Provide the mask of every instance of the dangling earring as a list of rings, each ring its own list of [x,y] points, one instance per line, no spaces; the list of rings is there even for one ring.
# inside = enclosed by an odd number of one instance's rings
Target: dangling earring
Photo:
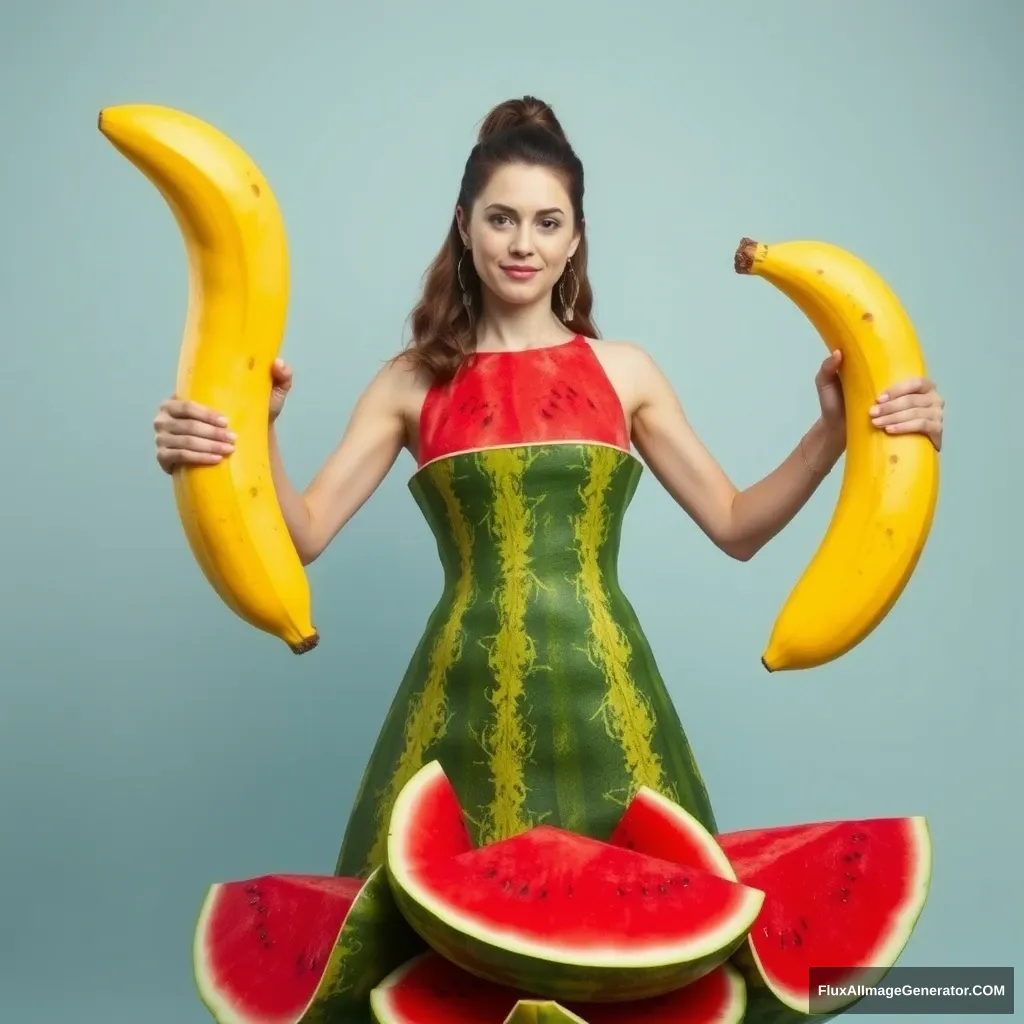
[[[579,295],[580,285],[570,257],[567,261],[566,270],[572,277],[574,287],[572,300],[567,303],[564,294],[563,285],[565,273],[558,283],[558,290],[559,298],[563,307],[563,320],[567,323],[573,320],[574,316],[574,307]]]
[[[462,302],[467,311],[471,310],[472,301],[472,297],[470,293],[467,289],[462,279],[462,263],[469,249],[465,248],[457,264],[457,278],[459,287],[462,293]]]

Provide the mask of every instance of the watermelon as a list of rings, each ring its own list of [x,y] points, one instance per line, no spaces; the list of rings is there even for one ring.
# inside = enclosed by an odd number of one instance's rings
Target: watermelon
[[[753,1024],[776,1024],[799,1020],[810,1013],[832,1016],[858,1001],[853,995],[827,999],[809,992],[809,968],[816,968],[815,979],[839,986],[879,981],[900,956],[922,911],[930,883],[931,845],[926,819],[918,816],[829,821],[727,832],[715,838],[728,864],[723,869],[689,820],[656,795],[639,792],[610,840],[647,854],[714,871],[765,892],[764,904],[743,948],[731,958],[745,973],[750,1004],[745,1020]]]
[[[613,845],[620,846],[668,861],[694,867],[733,881],[737,880],[728,858],[717,841],[696,818],[681,807],[647,787],[642,787],[632,799],[608,840]]]
[[[820,822],[744,830],[717,837],[739,880],[764,891],[767,896],[749,939],[750,957],[764,985],[781,1004],[801,1014],[836,1011],[852,1004],[856,998],[844,994],[829,998],[808,991],[809,970],[813,967],[828,974],[814,978],[839,987],[861,983],[872,986],[882,979],[903,951],[920,916],[929,891],[931,872],[931,840],[925,818],[918,816]]]
[[[605,840],[638,789],[646,786],[686,809],[712,834],[717,828],[703,779],[646,637],[620,584],[617,567],[621,522],[642,474],[642,464],[628,452],[606,444],[568,442],[469,450],[434,460],[418,470],[408,485],[434,536],[444,572],[443,589],[388,712],[359,787],[335,870],[337,874],[361,877],[384,861],[391,810],[400,790],[428,761],[440,761],[456,786],[475,845],[487,845],[543,823]]]
[[[203,902],[194,936],[193,957],[195,977],[201,998],[218,1024],[355,1024],[366,1020],[369,993],[391,970],[425,948],[397,910],[383,869],[364,880],[331,876],[274,874],[211,885]]]
[[[655,998],[623,1003],[563,1003],[535,998],[527,993],[483,980],[464,971],[431,950],[398,967],[371,992],[370,1001],[375,1024],[565,1024],[737,1024],[744,1019],[745,988],[741,975],[730,964],[724,964],[685,987]]]
[[[743,941],[762,904],[763,895],[755,889],[720,877],[552,826],[539,825],[506,839],[471,849],[468,831],[454,821],[455,790],[438,762],[430,762],[410,780],[395,803],[387,852],[387,873],[400,910],[431,947],[466,970],[492,981],[556,1000],[623,1001],[655,996],[692,982],[724,962]]]

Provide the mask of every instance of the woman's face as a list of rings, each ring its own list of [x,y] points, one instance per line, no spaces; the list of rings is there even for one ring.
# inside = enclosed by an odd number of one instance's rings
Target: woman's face
[[[569,195],[558,176],[547,168],[519,165],[506,165],[497,170],[473,206],[471,217],[467,221],[461,208],[457,213],[462,240],[470,249],[475,268],[485,287],[501,301],[513,305],[529,304],[542,300],[548,303],[550,293],[562,274],[568,259],[575,253],[580,237],[576,229]]]

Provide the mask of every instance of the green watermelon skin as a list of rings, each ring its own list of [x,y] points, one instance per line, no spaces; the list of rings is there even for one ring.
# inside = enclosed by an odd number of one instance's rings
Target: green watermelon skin
[[[641,626],[619,583],[617,565],[622,521],[641,477],[642,464],[627,451],[600,444],[570,442],[485,449],[441,458],[419,469],[408,485],[434,536],[444,573],[443,589],[390,708],[360,784],[336,866],[337,874],[362,877],[384,862],[390,811],[400,790],[424,763],[438,759],[455,787],[477,846],[513,836],[536,824],[550,824],[596,838],[607,839],[637,788],[646,786],[684,807],[713,834],[717,828],[704,781]]]

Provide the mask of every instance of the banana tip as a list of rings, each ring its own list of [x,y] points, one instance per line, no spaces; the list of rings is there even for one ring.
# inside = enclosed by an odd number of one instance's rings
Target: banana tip
[[[308,652],[314,649],[319,644],[320,638],[318,632],[314,630],[311,635],[294,644],[289,644],[291,651],[295,654],[300,655]]]
[[[757,258],[761,244],[749,237],[742,237],[734,255],[734,268],[737,274],[749,274]]]
[[[774,671],[768,663],[765,656],[760,659],[762,665],[767,672],[771,673]]]

